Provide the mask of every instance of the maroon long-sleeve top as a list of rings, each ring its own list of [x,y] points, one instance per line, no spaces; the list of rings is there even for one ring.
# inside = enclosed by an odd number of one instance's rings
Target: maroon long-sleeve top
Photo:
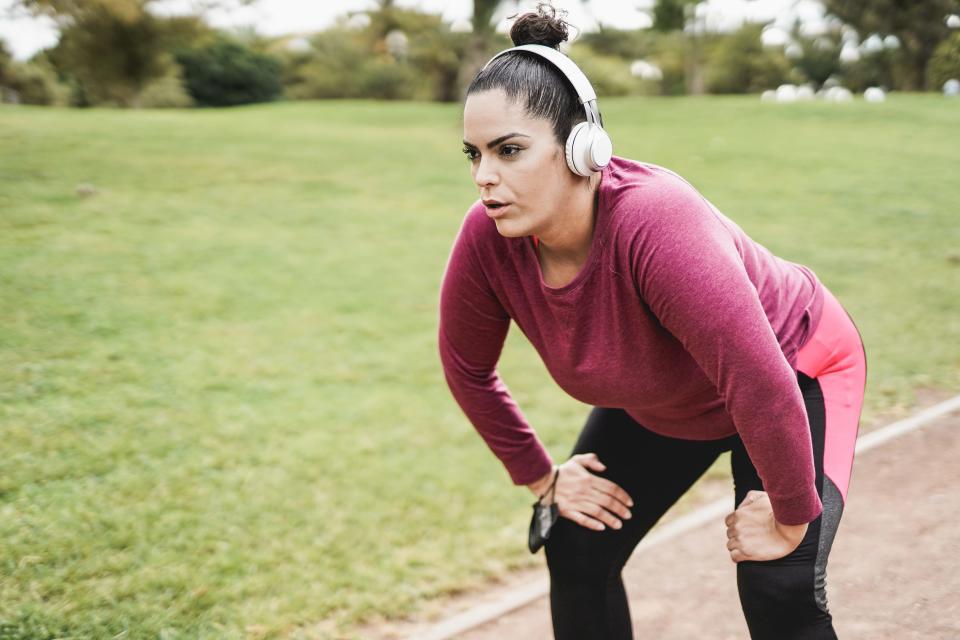
[[[508,238],[501,236],[479,200],[469,209],[453,245],[442,280],[439,310],[439,352],[448,387],[473,426],[505,467],[515,485],[528,484],[549,473],[553,461],[517,405],[496,369],[511,318],[533,344],[556,383],[571,396],[590,405],[622,408],[645,428],[666,436],[694,440],[720,439],[738,432],[769,496],[777,520],[785,525],[810,522],[823,511],[816,489],[809,425],[796,376],[796,353],[817,327],[823,303],[822,284],[809,267],[779,258],[755,241],[676,173],[658,166],[615,156],[602,173],[593,238],[586,262],[572,281],[559,288],[544,283],[532,237]]]

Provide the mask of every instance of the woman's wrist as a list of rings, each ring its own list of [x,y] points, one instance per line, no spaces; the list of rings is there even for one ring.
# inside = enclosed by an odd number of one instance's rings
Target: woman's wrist
[[[528,488],[535,496],[540,497],[550,486],[553,481],[554,475],[559,465],[554,464],[546,474],[534,482],[526,485]]]
[[[804,537],[809,526],[809,523],[804,523],[797,525],[786,525],[774,519],[775,527],[782,537],[790,542],[798,545]]]

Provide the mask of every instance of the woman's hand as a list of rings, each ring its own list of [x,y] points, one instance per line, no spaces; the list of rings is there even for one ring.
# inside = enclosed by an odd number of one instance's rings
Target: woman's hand
[[[778,559],[790,554],[799,546],[807,531],[808,523],[797,525],[783,525],[775,520],[767,492],[751,490],[737,509],[725,517],[727,528],[727,546],[732,561],[736,563],[744,560],[763,561]]]
[[[620,518],[629,519],[632,515],[628,507],[633,506],[633,501],[627,493],[615,483],[591,473],[588,469],[603,471],[606,467],[593,452],[575,455],[561,465],[553,496],[558,505],[558,514],[582,526],[599,531],[609,526],[619,530],[623,524]]]

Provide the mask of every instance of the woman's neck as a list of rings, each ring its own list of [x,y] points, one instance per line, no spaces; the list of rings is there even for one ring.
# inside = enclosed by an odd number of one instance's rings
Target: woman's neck
[[[591,189],[580,188],[575,191],[573,197],[567,200],[568,206],[564,208],[568,213],[548,230],[544,230],[538,237],[539,243],[539,251],[541,258],[559,264],[579,265],[586,260],[591,248],[597,212],[599,192],[599,179],[591,179]]]

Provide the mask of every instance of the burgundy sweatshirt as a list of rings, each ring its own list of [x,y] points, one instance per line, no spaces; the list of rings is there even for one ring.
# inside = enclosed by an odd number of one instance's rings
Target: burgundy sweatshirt
[[[810,522],[823,511],[816,489],[810,430],[796,375],[796,353],[818,324],[823,303],[822,284],[808,267],[781,259],[756,242],[676,173],[658,166],[615,156],[602,173],[593,240],[585,264],[573,280],[557,289],[544,283],[532,237],[503,238],[479,201],[468,210],[449,256],[441,284],[439,310],[439,351],[445,377],[454,398],[493,453],[502,461],[515,485],[529,484],[548,473],[554,462],[516,404],[496,368],[511,318],[531,342],[557,384],[571,396],[589,405],[622,408],[641,425],[664,436],[693,440],[711,440],[739,434],[770,498],[777,521],[792,525]]]

